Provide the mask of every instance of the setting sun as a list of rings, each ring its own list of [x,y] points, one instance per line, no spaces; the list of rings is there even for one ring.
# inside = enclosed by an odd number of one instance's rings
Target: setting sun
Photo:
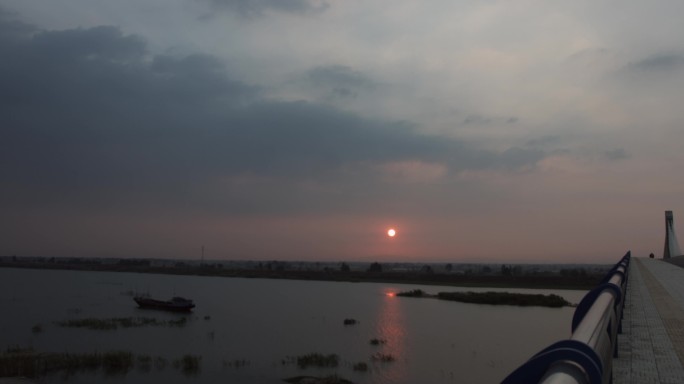
[[[396,233],[395,229],[391,228],[387,231],[387,235],[390,237],[394,237],[396,234]]]

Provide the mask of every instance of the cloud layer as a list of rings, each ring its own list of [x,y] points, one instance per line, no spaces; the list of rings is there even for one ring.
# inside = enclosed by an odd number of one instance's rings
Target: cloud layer
[[[0,253],[181,256],[199,243],[209,242],[220,257],[278,258],[357,258],[506,259],[553,260],[623,249],[619,235],[633,232],[619,226],[625,217],[653,214],[652,225],[664,209],[675,209],[682,186],[667,175],[682,158],[675,143],[683,115],[674,107],[684,79],[682,48],[675,42],[661,49],[631,48],[596,29],[591,40],[575,10],[539,9],[574,32],[549,31],[564,50],[549,55],[545,39],[532,39],[534,27],[494,22],[513,11],[505,4],[465,8],[455,27],[438,18],[430,28],[415,23],[436,10],[400,2],[383,17],[358,18],[378,5],[355,6],[305,1],[177,1],[158,9],[196,29],[181,37],[171,30],[163,39],[157,16],[145,16],[149,24],[125,24],[116,17],[132,11],[129,3],[114,5],[110,17],[76,0],[63,0],[95,15],[90,23],[38,12],[31,2],[11,4],[25,15],[0,8],[0,163],[1,208],[10,219],[2,227],[11,237]],[[392,244],[377,238],[385,226],[399,224],[410,230]],[[89,240],[73,248],[86,222]],[[327,29],[352,20],[356,30]],[[574,249],[570,238],[585,238],[588,246]],[[590,229],[607,227],[606,242]],[[415,14],[402,32],[399,21]],[[416,44],[420,36],[436,46]],[[644,181],[631,192],[633,180]]]

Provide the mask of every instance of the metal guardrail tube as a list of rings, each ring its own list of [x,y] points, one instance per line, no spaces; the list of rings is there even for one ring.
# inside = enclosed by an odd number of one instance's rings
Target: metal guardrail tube
[[[601,284],[586,294],[576,309],[572,321],[572,335],[570,339],[557,342],[541,351],[505,378],[502,384],[540,383],[547,384],[609,384],[612,379],[612,358],[617,356],[617,336],[620,331],[631,253],[627,252],[623,257],[607,274]]]
[[[569,361],[562,361],[551,366],[545,377],[541,381],[542,384],[548,383],[559,384],[590,384],[589,379],[583,370],[580,366]]]
[[[571,339],[586,344],[594,350],[602,362],[603,374],[605,376],[606,360],[610,359],[612,352],[610,336],[606,331],[611,320],[615,322],[615,316],[613,311],[615,300],[614,294],[608,292],[604,292],[595,300],[589,311],[585,314],[584,318],[573,333]],[[573,384],[584,383],[589,384],[590,382],[586,375],[580,367],[570,361],[565,361],[561,363],[553,365],[549,368],[546,378],[541,382],[544,384],[559,384],[564,383]]]
[[[610,314],[613,310],[614,302],[614,298],[612,294],[607,292],[604,292],[597,298],[591,308],[582,321],[573,333],[571,339],[582,342],[593,348],[597,346],[604,331],[602,325],[609,318]]]

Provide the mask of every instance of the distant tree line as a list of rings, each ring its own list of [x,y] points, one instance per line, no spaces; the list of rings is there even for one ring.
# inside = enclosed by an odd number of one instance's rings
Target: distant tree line
[[[506,265],[502,265],[501,268],[501,275],[504,276],[518,276],[522,275],[522,267],[520,266]]]
[[[377,262],[373,262],[369,267],[367,271],[371,273],[380,273],[384,270],[383,269],[381,264]]]
[[[587,276],[587,272],[585,268],[568,268],[566,269],[561,269],[559,273],[561,276],[568,277],[583,277]]]

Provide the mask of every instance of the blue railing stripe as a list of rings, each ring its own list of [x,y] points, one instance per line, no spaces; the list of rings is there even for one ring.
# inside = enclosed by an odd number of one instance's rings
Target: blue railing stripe
[[[609,384],[612,378],[612,359],[617,356],[617,335],[622,332],[622,322],[631,254],[629,250],[610,270],[599,285],[586,294],[576,309],[571,324],[572,335],[570,339],[557,342],[536,354],[529,360],[506,377],[501,384],[521,384],[542,383],[546,384],[563,383],[592,384]]]

